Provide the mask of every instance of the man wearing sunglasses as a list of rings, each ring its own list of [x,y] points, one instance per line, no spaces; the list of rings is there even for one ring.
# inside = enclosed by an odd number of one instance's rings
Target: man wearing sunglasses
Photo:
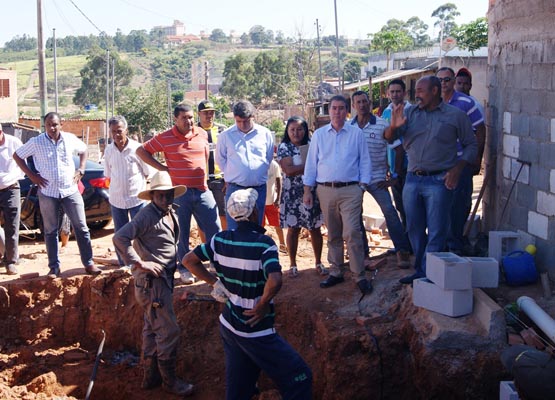
[[[472,177],[480,172],[481,163],[485,144],[485,130],[484,117],[480,111],[475,101],[470,97],[461,92],[455,90],[455,71],[449,67],[444,67],[439,69],[436,75],[441,83],[441,94],[444,102],[460,109],[465,112],[470,120],[475,134],[478,147],[477,156],[473,164],[467,165],[462,172],[457,186],[454,193],[450,217],[451,222],[447,244],[449,251],[462,255],[464,253],[465,241],[463,235],[464,227],[471,210],[473,186]],[[458,156],[463,153],[460,144],[458,150]]]

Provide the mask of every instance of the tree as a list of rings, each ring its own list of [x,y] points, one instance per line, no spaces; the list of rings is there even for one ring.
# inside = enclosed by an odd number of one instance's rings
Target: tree
[[[87,58],[87,64],[80,70],[81,82],[81,86],[77,91],[73,99],[74,104],[83,105],[91,103],[100,104],[105,104],[106,86],[106,53],[100,47],[96,46],[91,49]],[[114,51],[110,53],[110,58],[115,60],[115,92],[119,94],[120,88],[130,85],[133,74],[132,66],[126,61],[121,60],[118,53]]]
[[[391,53],[397,51],[404,49],[412,45],[413,41],[406,31],[400,30],[383,30],[372,35],[370,35],[372,40],[370,45],[373,50],[380,50],[386,53],[387,70],[389,70],[389,62]]]
[[[464,24],[455,28],[452,33],[456,40],[459,48],[469,50],[474,56],[474,52],[480,48],[488,45],[488,23],[486,17],[481,17],[467,24]]]
[[[126,50],[130,52],[138,52],[142,49],[148,46],[149,42],[149,38],[146,30],[132,30],[129,34],[127,38],[127,45]]]
[[[273,31],[269,30],[265,30],[265,28],[260,25],[254,25],[249,31],[249,36],[252,44],[257,45],[265,45],[270,44],[274,41],[274,36]]]
[[[228,40],[226,35],[222,29],[216,28],[218,29],[213,29],[209,38],[209,40],[214,42],[221,43],[226,43]]]
[[[350,82],[357,81],[361,79],[361,70],[364,65],[362,61],[358,59],[352,59],[354,58],[348,60],[345,64],[343,68],[344,72],[344,80]]]
[[[254,70],[251,64],[247,62],[247,60],[245,56],[240,53],[225,60],[224,66],[222,86],[220,90],[221,93],[231,98],[233,101],[241,99],[249,99],[252,94],[252,87],[251,87]]]
[[[167,128],[167,98],[166,87],[162,82],[151,86],[136,88],[128,87],[124,89],[120,101],[118,101],[117,110],[118,114],[125,115],[129,125],[129,130],[132,132],[140,131],[146,133],[152,130],[159,131]]]
[[[455,17],[460,15],[456,5],[452,3],[445,3],[432,12],[432,17],[437,18],[437,20],[434,24],[434,26],[439,27],[443,26],[442,30],[443,38],[448,37],[451,33],[452,30],[456,27],[456,23],[454,21]],[[441,39],[438,34],[440,42],[442,38]]]
[[[29,36],[25,34],[22,36],[16,36],[11,40],[5,43],[4,46],[5,50],[10,51],[17,52],[26,51],[30,50],[37,49],[37,39]]]
[[[414,47],[422,47],[429,46],[431,41],[429,36],[427,32],[429,28],[427,24],[422,21],[419,17],[413,16],[406,22],[404,26],[406,30],[409,35],[413,40]]]

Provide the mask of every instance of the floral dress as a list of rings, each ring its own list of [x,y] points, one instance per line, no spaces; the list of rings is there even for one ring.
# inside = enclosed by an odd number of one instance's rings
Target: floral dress
[[[315,188],[312,189],[313,199],[313,207],[309,209],[304,206],[303,201],[304,187],[302,179],[302,175],[288,176],[282,172],[282,186],[280,204],[280,224],[282,228],[305,228],[309,230],[321,227],[324,222],[323,215],[321,211]],[[281,143],[278,149],[277,156],[277,160],[280,161],[284,158],[297,156],[300,157],[300,149],[292,143]]]

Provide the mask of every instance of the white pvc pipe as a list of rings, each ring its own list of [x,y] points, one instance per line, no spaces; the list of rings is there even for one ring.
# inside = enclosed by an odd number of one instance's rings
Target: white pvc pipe
[[[537,304],[533,299],[527,296],[522,296],[517,299],[517,304],[519,308],[529,316],[532,320],[548,337],[551,341],[555,342],[555,320],[551,317],[540,307]]]

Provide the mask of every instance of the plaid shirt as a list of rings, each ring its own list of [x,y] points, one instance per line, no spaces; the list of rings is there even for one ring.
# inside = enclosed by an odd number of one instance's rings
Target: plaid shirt
[[[35,167],[38,173],[48,181],[47,186],[39,188],[42,194],[49,197],[60,198],[64,198],[73,194],[78,191],[77,184],[74,183],[74,179],[76,167],[73,158],[73,153],[81,154],[87,151],[87,145],[71,133],[64,132],[60,132],[60,138],[57,142],[53,141],[45,132],[31,139],[15,152],[20,158],[25,159],[31,156],[33,157]]]

